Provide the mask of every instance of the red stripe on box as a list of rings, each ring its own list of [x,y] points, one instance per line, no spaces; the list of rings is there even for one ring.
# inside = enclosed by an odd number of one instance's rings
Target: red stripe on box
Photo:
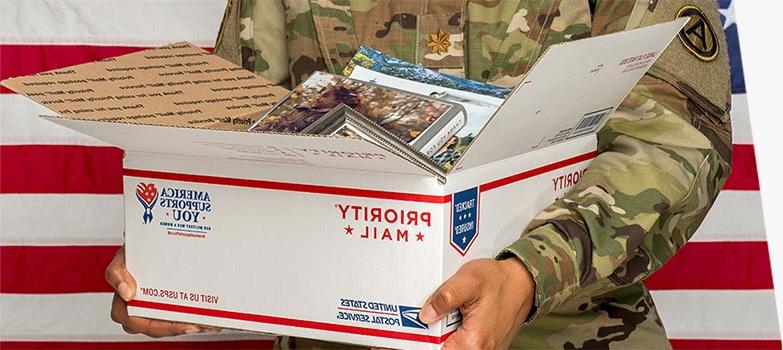
[[[258,180],[232,178],[202,175],[174,173],[135,169],[125,169],[125,176],[200,183],[266,189],[348,196],[383,199],[441,204],[450,202],[451,194],[443,196],[371,190],[315,185],[300,184]],[[594,158],[597,152],[590,152],[504,178],[487,183],[480,186],[480,191],[487,191],[570,165]]]
[[[103,59],[127,54],[147,49],[147,47],[109,46],[79,45],[0,45],[0,66],[4,68],[0,72],[0,81],[8,78],[28,75],[42,72],[95,61]],[[4,87],[0,87],[0,93],[13,93],[12,91]],[[206,48],[209,52],[213,49]]]
[[[37,294],[81,293],[96,292],[114,292],[104,279],[104,271],[117,250],[119,246],[0,246],[0,293]]]
[[[585,161],[595,158],[598,153],[594,151],[553,163],[537,168],[486,183],[479,187],[479,192],[484,192],[504,186],[526,179],[548,172]]]
[[[122,165],[123,151],[115,147],[62,145],[0,145],[0,193],[6,194],[11,193],[109,194],[122,194]]]
[[[419,342],[437,344],[443,343],[451,334],[451,332],[440,336],[433,336],[377,329],[335,324],[321,322],[254,314],[177,305],[138,300],[133,300],[128,303],[128,307],[133,307],[213,317],[293,327],[362,335]]]
[[[98,350],[123,350],[148,349],[152,350],[159,349],[208,349],[212,350],[225,349],[252,349],[257,350],[272,349],[274,342],[273,340],[260,340],[212,341],[202,340],[200,341],[165,341],[155,342],[151,341],[129,342],[34,342],[4,341],[0,342],[0,348],[7,350],[19,350],[50,349],[54,350],[65,349]]]
[[[644,281],[645,285],[652,290],[676,290],[687,289],[738,290],[773,289],[773,284],[769,254],[766,242],[689,242],[676,255],[659,270]]]
[[[747,144],[735,144],[733,147],[733,160],[732,171],[723,189],[730,190],[759,190],[759,183],[755,155],[754,146]],[[482,191],[486,191],[550,171],[596,157],[598,153],[594,152],[567,159],[560,162],[551,164],[547,166],[511,176],[482,185]]]
[[[201,175],[175,173],[133,169],[125,169],[125,176],[199,183],[231,186],[289,191],[324,194],[395,200],[441,204],[450,202],[450,196],[428,195],[386,191],[371,190],[315,185],[289,183],[259,180],[243,179]]]
[[[66,145],[0,145],[0,193],[71,193],[122,194],[121,174],[122,151],[114,147]],[[723,189],[730,190],[759,190],[755,158],[752,145],[735,145],[733,171]],[[598,153],[591,152],[500,179],[481,185],[481,191],[487,191],[583,161],[594,158]],[[426,199],[417,201],[444,203],[448,200]],[[131,172],[140,172],[131,168]]]
[[[730,190],[760,190],[755,155],[754,146],[749,144],[733,144],[732,171],[723,189]]]
[[[781,349],[781,340],[733,340],[711,339],[670,339],[670,342],[674,350],[705,350],[709,349],[732,350],[762,350]]]

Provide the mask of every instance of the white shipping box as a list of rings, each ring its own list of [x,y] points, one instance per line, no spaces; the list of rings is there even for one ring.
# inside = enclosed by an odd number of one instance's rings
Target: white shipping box
[[[142,113],[101,122],[101,108],[118,96],[71,101],[93,107],[76,110],[71,103],[46,100],[62,84],[81,84],[78,89],[101,93],[100,82],[79,77],[90,65],[73,67],[70,73],[51,73],[7,81],[3,84],[50,107],[62,116],[48,119],[124,148],[124,181],[127,266],[139,284],[135,299],[128,304],[130,315],[384,347],[414,349],[437,349],[462,321],[456,311],[439,323],[427,326],[418,320],[418,310],[437,286],[470,259],[492,257],[515,240],[534,215],[570,188],[597,154],[594,134],[685,22],[681,21],[551,47],[501,107],[447,177],[439,177],[389,151],[363,140],[298,135],[260,134],[208,128],[168,127],[146,123]],[[180,79],[164,86],[182,88],[168,98],[176,104],[128,105],[166,116],[172,108],[192,108],[204,103],[225,109],[211,121],[231,125],[260,114],[263,105],[235,106],[247,96],[226,97],[227,87],[205,90],[211,101],[192,99],[192,74],[207,74],[207,83],[236,70],[211,68],[212,60],[195,73],[189,64],[172,63],[167,67],[117,69],[124,59],[95,63],[107,77],[129,75],[137,84],[123,85],[146,101],[145,79]],[[184,68],[192,70],[183,76],[169,71],[154,76],[132,74]],[[252,90],[264,84],[246,85]]]

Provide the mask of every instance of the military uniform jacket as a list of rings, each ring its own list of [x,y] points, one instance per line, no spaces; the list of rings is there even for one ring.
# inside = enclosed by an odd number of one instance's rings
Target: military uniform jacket
[[[316,69],[339,74],[361,43],[432,69],[513,88],[549,45],[626,30],[687,16],[692,19],[598,134],[599,154],[573,189],[544,210],[525,228],[520,227],[520,238],[498,255],[518,257],[535,277],[535,307],[513,341],[512,348],[670,348],[650,294],[642,282],[683,247],[699,226],[729,174],[731,154],[730,100],[728,58],[714,0],[588,0],[260,0],[230,0],[215,52],[277,83],[294,85]]]

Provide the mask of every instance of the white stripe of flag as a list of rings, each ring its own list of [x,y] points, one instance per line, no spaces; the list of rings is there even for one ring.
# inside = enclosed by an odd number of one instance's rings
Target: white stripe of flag
[[[29,44],[121,46],[138,46],[142,47],[157,46],[177,41],[188,40],[199,46],[210,47],[214,44],[227,0],[180,0],[176,1],[142,0],[63,1],[57,0],[5,0],[0,3],[0,12],[3,16],[0,26],[0,44]]]

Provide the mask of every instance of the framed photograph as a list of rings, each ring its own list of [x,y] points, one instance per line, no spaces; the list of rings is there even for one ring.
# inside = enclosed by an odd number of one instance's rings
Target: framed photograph
[[[458,103],[349,78],[322,72],[315,72],[250,128],[250,132],[299,133],[322,134],[325,127],[332,124],[333,120],[339,113],[343,113],[340,108],[346,107],[374,123],[410,146],[431,156],[440,148],[447,139],[465,125],[466,115],[464,107]]]

